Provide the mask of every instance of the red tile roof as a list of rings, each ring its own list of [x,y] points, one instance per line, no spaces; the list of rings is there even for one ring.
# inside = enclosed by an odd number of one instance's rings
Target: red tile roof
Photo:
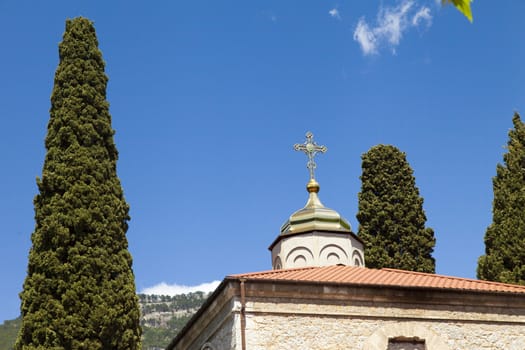
[[[227,279],[238,279],[272,281],[305,282],[350,285],[379,286],[409,288],[422,288],[471,291],[481,292],[525,294],[525,286],[454,277],[386,268],[375,269],[337,265],[322,267],[311,267],[275,270],[233,275],[228,276]]]

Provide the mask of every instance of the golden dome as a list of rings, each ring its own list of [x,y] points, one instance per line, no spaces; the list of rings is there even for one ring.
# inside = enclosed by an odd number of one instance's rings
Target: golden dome
[[[309,197],[305,207],[293,213],[287,221],[282,225],[280,236],[311,231],[326,231],[351,232],[350,224],[334,210],[324,207],[319,198],[318,194],[320,187],[316,180],[311,178],[306,187],[309,193]]]

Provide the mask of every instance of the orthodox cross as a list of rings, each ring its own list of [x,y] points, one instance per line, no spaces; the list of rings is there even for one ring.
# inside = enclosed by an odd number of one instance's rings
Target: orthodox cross
[[[306,142],[302,144],[295,144],[294,147],[295,150],[304,152],[308,158],[307,167],[310,173],[310,179],[314,179],[314,171],[316,167],[316,164],[314,160],[315,155],[319,152],[325,153],[327,151],[327,147],[323,146],[319,146],[313,139],[313,134],[310,132],[306,132]]]

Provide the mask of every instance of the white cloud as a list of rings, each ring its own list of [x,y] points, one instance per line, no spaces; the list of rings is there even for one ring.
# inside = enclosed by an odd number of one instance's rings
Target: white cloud
[[[337,8],[332,8],[334,9],[331,9],[328,13],[333,17],[339,20],[341,19],[340,13],[339,12]]]
[[[211,282],[203,283],[199,285],[191,286],[174,284],[170,285],[164,282],[162,282],[154,286],[142,289],[141,294],[145,294],[152,295],[150,294],[161,295],[167,295],[171,296],[193,292],[201,291],[207,293],[214,291],[220,283],[220,281],[213,281]]]
[[[427,7],[421,7],[419,11],[413,16],[412,21],[412,25],[414,26],[418,26],[421,21],[426,21],[426,22],[429,27],[432,21],[432,17],[430,13],[430,9]]]
[[[364,54],[368,55],[377,53],[377,39],[373,31],[369,27],[362,17],[359,21],[355,31],[354,32],[354,39],[359,43]]]
[[[355,29],[353,39],[359,43],[364,55],[378,54],[378,48],[385,43],[391,46],[393,52],[395,53],[395,49],[399,44],[404,33],[411,27],[417,27],[420,23],[424,21],[430,26],[432,18],[429,7],[422,6],[414,15],[415,0],[403,0],[398,6],[392,7],[380,7],[377,17],[377,23],[375,27],[370,27],[366,22],[364,18],[360,19]]]
[[[406,0],[398,6],[393,8],[381,8],[378,17],[378,26],[374,29],[379,37],[384,37],[391,45],[396,46],[398,45],[403,33],[407,26],[407,14],[413,5],[413,1],[409,0]]]

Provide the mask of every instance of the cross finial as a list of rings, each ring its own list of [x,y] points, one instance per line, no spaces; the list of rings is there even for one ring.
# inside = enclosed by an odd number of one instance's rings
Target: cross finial
[[[310,173],[310,180],[314,180],[314,171],[316,167],[316,164],[314,160],[315,155],[319,152],[324,153],[327,151],[327,147],[317,145],[313,139],[313,134],[310,132],[306,132],[306,142],[302,144],[295,144],[293,148],[297,151],[302,151],[306,154],[308,158],[307,167]]]

